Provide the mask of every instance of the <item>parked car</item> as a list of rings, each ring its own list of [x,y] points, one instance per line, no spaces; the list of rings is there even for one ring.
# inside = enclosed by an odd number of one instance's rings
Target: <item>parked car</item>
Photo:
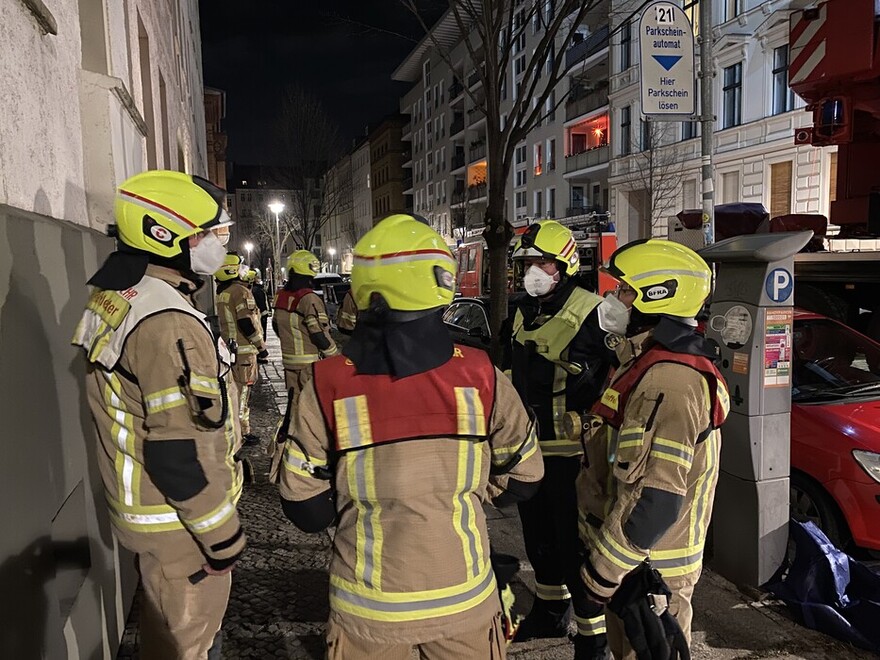
[[[323,286],[331,284],[340,284],[344,282],[343,277],[337,273],[332,273],[322,272],[315,275],[313,279],[315,289],[318,294],[323,297],[324,293]]]
[[[796,309],[793,332],[794,347],[791,422],[791,457],[790,502],[792,516],[799,521],[813,520],[839,546],[853,545],[880,552],[880,344],[837,321],[819,314]],[[456,342],[485,349],[489,346],[488,299],[458,298],[445,310],[444,319]]]
[[[342,302],[344,297],[351,287],[350,281],[340,283],[324,283],[322,286],[322,294],[331,324],[335,327],[336,318],[338,309]]]

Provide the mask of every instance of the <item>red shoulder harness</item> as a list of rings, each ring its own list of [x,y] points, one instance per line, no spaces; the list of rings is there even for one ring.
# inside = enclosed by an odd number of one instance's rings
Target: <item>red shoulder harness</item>
[[[620,428],[629,396],[636,387],[644,375],[652,366],[662,363],[672,363],[688,366],[701,373],[708,381],[712,406],[712,429],[720,427],[726,419],[727,413],[726,407],[719,401],[718,393],[719,387],[726,389],[726,383],[723,376],[712,361],[706,357],[669,351],[659,346],[655,345],[640,356],[619,378],[613,381],[604,394],[593,406],[592,412],[602,417],[614,428]]]
[[[294,291],[282,290],[277,294],[274,306],[275,309],[282,310],[290,312],[294,312],[302,298],[314,291],[309,288],[304,288]]]
[[[426,372],[398,379],[387,375],[358,375],[352,362],[342,355],[318,361],[314,366],[315,387],[324,418],[334,438],[337,451],[363,448],[373,445],[421,438],[487,436],[495,395],[495,370],[487,355],[478,349],[456,346],[453,358],[441,366]]]

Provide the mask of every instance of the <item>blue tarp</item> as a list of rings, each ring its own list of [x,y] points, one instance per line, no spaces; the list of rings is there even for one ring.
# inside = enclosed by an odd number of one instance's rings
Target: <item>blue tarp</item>
[[[812,522],[802,523],[792,520],[790,524],[790,534],[795,547],[794,558],[784,575],[777,574],[765,588],[784,601],[803,625],[875,652],[880,652],[880,576],[835,547],[827,537]]]

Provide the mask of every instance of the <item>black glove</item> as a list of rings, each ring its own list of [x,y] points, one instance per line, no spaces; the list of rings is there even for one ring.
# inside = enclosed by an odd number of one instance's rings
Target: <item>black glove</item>
[[[623,623],[625,633],[639,660],[690,660],[689,649],[682,630],[676,619],[668,612],[668,603],[672,593],[658,572],[648,562],[644,562],[626,577],[608,604],[608,609],[620,618]]]
[[[259,351],[257,355],[257,359],[258,363],[262,363],[264,364],[269,362],[268,358],[269,354],[268,350],[264,348],[260,351]]]

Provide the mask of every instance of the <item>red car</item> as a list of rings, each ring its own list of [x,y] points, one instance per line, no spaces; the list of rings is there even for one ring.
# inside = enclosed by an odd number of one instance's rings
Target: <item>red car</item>
[[[795,310],[793,345],[794,349],[791,424],[791,512],[794,519],[814,521],[841,548],[849,544],[872,550],[880,550],[880,344],[836,321],[818,314]]]

